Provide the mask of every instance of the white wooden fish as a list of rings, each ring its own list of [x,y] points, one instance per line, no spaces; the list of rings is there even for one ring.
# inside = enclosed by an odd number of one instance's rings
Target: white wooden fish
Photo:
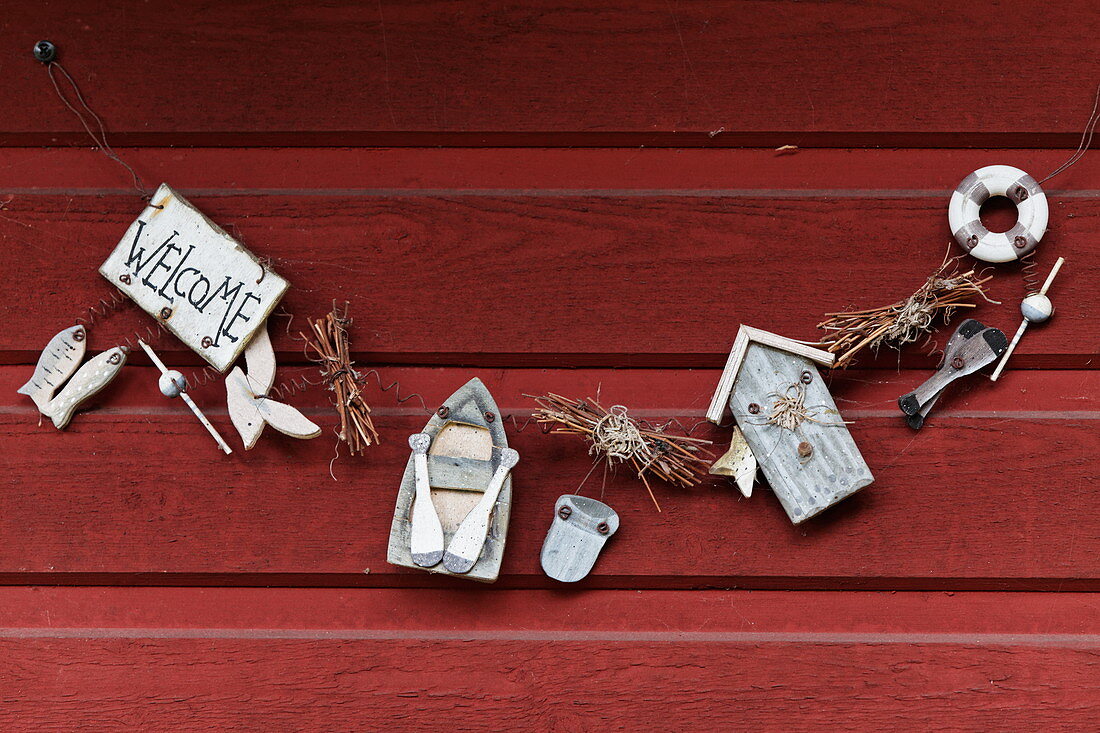
[[[51,400],[41,412],[50,418],[58,429],[65,427],[78,407],[105,387],[113,380],[125,363],[127,354],[126,347],[116,347],[99,354],[79,368],[67,383],[58,396]]]
[[[78,368],[84,357],[86,349],[86,332],[83,325],[77,325],[57,333],[49,342],[40,356],[31,379],[16,391],[30,397],[41,412],[45,412],[46,408],[56,391]]]
[[[301,439],[309,439],[319,436],[322,430],[295,408],[270,398],[267,394],[274,380],[275,360],[273,348],[265,325],[258,332],[245,351],[248,374],[236,366],[226,378],[227,404],[231,420],[238,431],[247,451],[255,446],[264,428],[268,424],[284,434]]]

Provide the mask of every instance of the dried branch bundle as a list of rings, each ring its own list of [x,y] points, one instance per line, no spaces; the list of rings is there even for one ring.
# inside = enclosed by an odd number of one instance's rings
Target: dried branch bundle
[[[709,462],[699,454],[713,455],[699,446],[709,445],[712,441],[664,433],[666,425],[655,426],[628,416],[626,407],[619,405],[606,409],[595,400],[574,400],[553,393],[543,396],[528,395],[540,406],[532,417],[540,424],[555,425],[550,433],[582,435],[590,441],[589,453],[610,463],[629,463],[645,486],[658,511],[660,507],[653,494],[648,478],[652,476],[685,488],[696,485],[706,476]]]
[[[362,455],[364,448],[378,442],[379,437],[370,417],[370,408],[363,399],[360,386],[362,378],[354,369],[351,361],[347,328],[351,323],[348,313],[348,303],[342,313],[338,311],[335,305],[329,314],[310,323],[311,334],[301,334],[305,340],[307,349],[311,349],[317,355],[313,360],[320,365],[324,381],[334,393],[334,403],[341,422],[338,439],[346,443],[352,455]]]
[[[976,308],[978,297],[994,304],[987,296],[983,286],[992,279],[992,275],[982,276],[972,269],[961,273],[957,271],[958,257],[946,260],[913,295],[894,304],[866,310],[825,314],[827,319],[817,326],[828,332],[818,343],[831,353],[839,354],[833,368],[847,368],[860,351],[868,347],[875,351],[883,345],[899,349],[931,331],[938,319],[946,326],[958,308]]]

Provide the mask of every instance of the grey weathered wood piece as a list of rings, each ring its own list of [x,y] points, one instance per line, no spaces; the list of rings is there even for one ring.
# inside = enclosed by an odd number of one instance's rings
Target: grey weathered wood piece
[[[460,458],[456,460],[446,457],[429,455],[429,476],[432,489],[449,488],[481,493],[488,487],[488,480],[500,465],[501,449],[508,447],[506,435],[497,405],[484,384],[474,377],[443,403],[450,411],[445,419],[438,412],[429,419],[423,431],[434,439],[448,423],[466,424],[488,429],[493,443],[492,459],[488,461]],[[389,538],[387,561],[395,565],[485,582],[493,582],[497,579],[502,561],[510,515],[512,482],[510,475],[506,478],[498,496],[486,540],[479,558],[472,568],[464,574],[450,573],[442,563],[429,568],[420,567],[413,562],[410,549],[410,518],[415,492],[415,467],[411,454],[400,485]],[[443,522],[445,545],[449,545],[458,526]],[[437,475],[432,467],[447,466]],[[496,417],[491,422],[485,418],[488,412]]]
[[[793,432],[767,422],[774,394],[793,384],[800,384],[803,372],[808,371],[811,376],[809,384],[804,384],[806,393],[805,406],[813,410],[815,418],[824,423],[840,423],[842,418],[824,381],[812,360],[758,342],[750,343],[732,389],[729,405],[768,482],[793,523],[798,524],[853,494],[873,482],[873,476],[845,425],[824,425],[806,420]],[[799,445],[808,442],[813,450],[809,457],[799,456]],[[760,406],[759,414],[752,414],[748,406],[754,403]]]
[[[556,501],[553,521],[545,539],[540,556],[541,565],[547,576],[562,582],[577,582],[589,574],[606,542],[619,528],[619,517],[611,507],[595,499],[577,495],[563,495]],[[600,531],[601,523],[604,531]]]

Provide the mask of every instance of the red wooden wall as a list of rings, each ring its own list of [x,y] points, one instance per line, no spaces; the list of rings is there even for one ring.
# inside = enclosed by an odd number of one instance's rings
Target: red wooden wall
[[[95,270],[141,207],[124,170],[97,154],[29,51],[38,38],[52,39],[121,153],[150,185],[167,180],[293,282],[284,306],[300,319],[323,314],[333,299],[351,301],[357,362],[434,407],[472,374],[485,380],[507,415],[529,414],[528,393],[595,394],[646,417],[699,423],[739,322],[806,339],[824,311],[890,302],[914,290],[948,249],[947,195],[971,169],[1002,162],[1045,176],[1076,146],[1098,80],[1094,53],[1100,20],[1093,3],[1003,4],[992,10],[947,0],[872,3],[440,2],[399,3],[5,3],[0,16],[5,113],[0,120],[0,470],[0,725],[6,730],[55,728],[273,730],[449,728],[606,729],[1095,729],[1100,722],[1100,515],[1097,509],[1100,327],[1093,313],[1100,291],[1100,152],[1048,183],[1052,224],[1039,252],[1044,271],[1059,254],[1069,260],[1051,294],[1060,311],[1048,327],[1029,331],[1002,382],[975,379],[943,401],[919,434],[903,426],[894,399],[928,377],[932,361],[919,353],[885,354],[833,379],[833,391],[877,479],[868,490],[803,527],[793,527],[767,489],[746,500],[722,480],[687,491],[657,486],[662,514],[628,475],[609,480],[604,495],[623,522],[590,578],[566,588],[544,577],[537,560],[556,496],[574,490],[590,467],[583,443],[529,429],[509,437],[521,456],[503,577],[491,588],[391,567],[385,563],[386,535],[410,434],[426,420],[419,400],[373,387],[367,392],[385,441],[360,461],[334,455],[329,435],[306,444],[267,433],[255,451],[223,457],[185,407],[158,395],[155,370],[141,357],[63,433],[39,424],[31,402],[17,394],[46,340],[112,291]],[[1011,333],[1018,324],[1019,270],[1002,267],[978,317]],[[134,307],[100,317],[90,331],[91,349],[106,348],[150,325]],[[281,380],[314,373],[276,318]],[[195,390],[196,399],[229,436],[223,389],[217,381]],[[289,398],[328,428],[336,422],[321,389]],[[169,364],[198,367],[195,357],[167,335],[153,343]],[[728,432],[701,425],[695,434],[728,441]]]

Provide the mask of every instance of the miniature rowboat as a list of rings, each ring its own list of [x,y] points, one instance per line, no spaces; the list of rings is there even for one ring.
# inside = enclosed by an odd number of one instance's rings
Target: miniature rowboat
[[[391,528],[387,560],[391,564],[492,583],[499,575],[511,508],[511,468],[519,456],[508,448],[506,434],[496,403],[481,380],[474,378],[453,394],[427,423],[422,433],[410,437],[412,451],[403,476]],[[417,504],[417,493],[430,497],[430,503]]]

